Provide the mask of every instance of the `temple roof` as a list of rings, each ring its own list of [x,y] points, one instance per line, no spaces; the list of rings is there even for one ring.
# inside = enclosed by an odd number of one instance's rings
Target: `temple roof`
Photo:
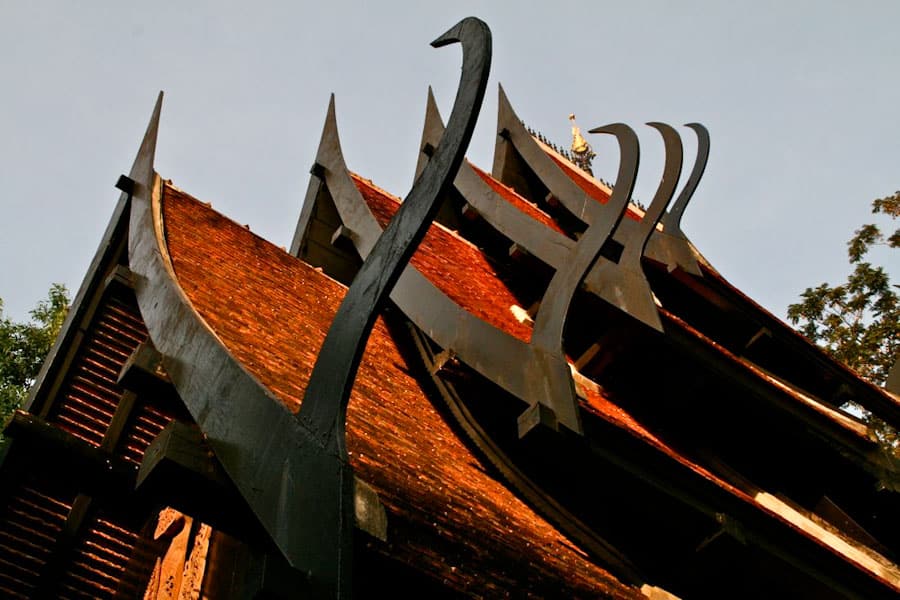
[[[382,549],[397,560],[416,564],[430,576],[468,593],[489,595],[505,588],[527,589],[538,595],[555,595],[564,590],[574,596],[638,597],[638,590],[621,584],[512,493],[467,446],[434,407],[380,318],[370,339],[357,377],[348,414],[348,451],[356,473],[376,489],[390,516],[389,547]],[[320,345],[347,288],[172,186],[164,186],[165,237],[178,280],[196,310],[236,358],[287,406],[296,411]],[[453,236],[434,227],[425,246],[436,250]],[[490,311],[485,303],[486,315],[514,328],[519,323],[497,311]],[[465,252],[466,246],[457,242],[453,251]],[[380,193],[375,187],[364,187],[374,197]]]
[[[348,415],[348,447],[354,471],[375,488],[390,514],[390,555],[399,560],[418,563],[433,577],[455,582],[452,587],[472,591],[510,584],[534,589],[566,583],[574,594],[603,592],[628,595],[634,592],[588,559],[580,549],[521,500],[468,447],[435,406],[382,318],[369,341],[354,388]],[[241,364],[291,410],[297,410],[318,350],[346,287],[224,217],[168,183],[163,191],[165,238],[178,281],[197,312]],[[900,581],[895,567],[869,551],[857,551],[855,542],[823,529],[781,500],[752,486],[726,481],[664,441],[588,379],[576,377],[584,413],[615,426],[734,498],[880,577]],[[433,224],[411,263],[465,310],[523,340],[530,339],[530,323],[518,320],[509,308],[518,301],[498,275],[500,268],[471,243],[439,224]],[[400,200],[355,174],[352,180],[383,227],[399,206]],[[478,174],[504,197],[527,211],[530,204],[482,171]],[[861,436],[859,430],[807,396],[804,401]],[[532,567],[512,575],[505,571],[523,551]],[[466,546],[478,538],[482,553],[475,557]],[[533,217],[545,222],[549,217],[532,206]],[[788,388],[794,398],[802,395]],[[705,336],[693,332],[702,343]]]

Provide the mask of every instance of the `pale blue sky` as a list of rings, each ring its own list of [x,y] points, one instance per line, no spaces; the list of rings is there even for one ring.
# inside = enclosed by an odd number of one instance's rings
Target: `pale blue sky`
[[[806,286],[841,279],[847,271],[844,243],[868,216],[870,200],[900,190],[900,35],[900,2],[554,2],[329,2],[31,2],[0,0],[0,254],[0,290],[5,313],[20,320],[55,281],[77,289],[118,195],[112,184],[130,165],[158,90],[166,91],[156,166],[164,177],[277,244],[288,246],[300,208],[330,92],[336,92],[339,123],[349,166],[397,195],[406,195],[414,168],[427,86],[432,84],[445,115],[451,105],[459,71],[459,49],[432,50],[427,43],[465,15],[477,15],[491,25],[495,49],[491,85],[469,158],[490,169],[496,114],[496,82],[502,82],[520,117],[558,143],[569,144],[568,113],[575,112],[583,129],[619,120],[636,127],[642,142],[642,166],[636,196],[650,198],[661,169],[660,141],[645,121],[702,122],[711,130],[712,150],[708,170],[683,223],[694,243],[726,277],[779,316]],[[613,179],[618,153],[608,140],[594,139],[597,175]],[[895,254],[882,253],[897,279],[900,275]],[[693,157],[693,134],[683,129],[689,159]]]

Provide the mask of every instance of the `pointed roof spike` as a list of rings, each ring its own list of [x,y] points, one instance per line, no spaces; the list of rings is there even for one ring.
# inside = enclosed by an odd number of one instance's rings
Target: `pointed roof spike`
[[[335,94],[332,92],[330,96],[321,138],[317,151],[315,162],[318,164],[328,164],[334,162],[326,159],[328,154],[333,154],[341,166],[345,166],[336,119],[336,109]]]
[[[160,91],[157,98],[153,111],[140,146],[128,176],[138,186],[132,186],[131,194],[142,192],[141,187],[150,185],[154,171],[154,164],[163,96],[163,91]]]
[[[420,149],[415,170],[414,179],[417,179],[431,158],[426,151],[426,147],[430,145],[432,154],[435,146],[437,144],[444,129],[444,123],[439,111],[432,87],[428,85],[428,90],[426,102],[425,116],[420,144]],[[436,135],[432,135],[436,128],[440,130],[440,134]],[[429,140],[432,140],[429,145]]]
[[[325,184],[325,180],[329,173],[338,172],[345,173],[347,169],[343,155],[336,120],[335,94],[331,92],[320,139],[313,164],[310,169],[311,180],[301,210],[290,249],[291,254],[297,256],[300,251],[313,211],[319,192]]]

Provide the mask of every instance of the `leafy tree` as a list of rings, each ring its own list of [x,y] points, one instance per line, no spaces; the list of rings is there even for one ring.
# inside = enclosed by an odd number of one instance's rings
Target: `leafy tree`
[[[807,288],[801,296],[801,301],[788,307],[788,317],[799,330],[833,356],[857,371],[861,376],[879,385],[884,384],[900,350],[900,299],[896,290],[900,286],[891,284],[889,276],[883,269],[864,260],[873,245],[886,245],[891,248],[900,248],[900,229],[896,229],[887,237],[876,224],[867,224],[858,229],[848,244],[848,258],[854,269],[844,284],[833,286],[824,283],[814,288]],[[852,406],[853,412],[861,412],[868,422],[870,434],[890,457],[900,460],[900,433],[894,428],[858,406]],[[900,190],[893,195],[872,201],[872,213],[888,215],[894,221],[900,214]]]
[[[40,301],[30,313],[31,321],[26,323],[17,323],[2,315],[3,303],[0,298],[0,429],[5,425],[15,409],[21,405],[60,329],[67,313],[70,301],[66,287],[60,284],[52,284],[46,300]]]
[[[824,283],[814,288],[807,288],[801,296],[801,301],[788,307],[788,318],[800,331],[830,354],[854,369],[863,377],[882,386],[900,351],[900,298],[897,291],[900,286],[892,285],[888,274],[882,267],[873,265],[865,260],[867,254],[874,245],[886,245],[892,248],[900,247],[900,228],[887,236],[877,224],[866,224],[857,230],[848,244],[849,263],[855,267],[846,282],[836,286]],[[872,201],[872,213],[888,215],[894,221],[900,214],[900,190],[893,195]]]

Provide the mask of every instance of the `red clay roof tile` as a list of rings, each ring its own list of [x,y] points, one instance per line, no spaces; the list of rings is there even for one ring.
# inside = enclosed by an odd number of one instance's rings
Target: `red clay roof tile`
[[[517,208],[524,213],[548,227],[561,233],[565,233],[553,219],[549,215],[521,196],[513,189],[496,180],[489,174],[474,165],[469,164],[473,170],[499,195],[509,203]]]
[[[518,300],[497,276],[495,268],[486,256],[468,241],[456,235],[438,223],[433,223],[410,262],[445,294],[459,305],[477,317],[524,341],[529,341],[531,337],[531,326],[517,320],[508,307],[518,304]],[[385,227],[400,205],[400,200],[355,174],[353,178],[364,199],[381,225]]]

